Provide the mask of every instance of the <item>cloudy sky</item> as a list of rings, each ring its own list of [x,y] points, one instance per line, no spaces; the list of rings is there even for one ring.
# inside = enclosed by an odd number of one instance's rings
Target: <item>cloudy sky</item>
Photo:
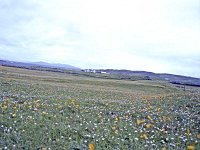
[[[124,69],[171,73],[200,77],[200,0],[0,0],[0,59],[35,62],[36,61],[44,61],[56,63],[64,63],[83,68],[107,68]]]

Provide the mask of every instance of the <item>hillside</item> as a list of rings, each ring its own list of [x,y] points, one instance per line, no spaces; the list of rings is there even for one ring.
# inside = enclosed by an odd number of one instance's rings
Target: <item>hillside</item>
[[[195,86],[200,86],[200,78],[189,77],[180,75],[169,74],[163,73],[156,73],[144,71],[138,71],[122,70],[106,69],[102,69],[104,70],[99,70],[97,71],[101,71],[111,74],[120,74],[132,76],[140,76],[147,77],[151,80],[162,80],[167,81],[174,84],[188,85]]]
[[[200,87],[200,78],[189,77],[185,76],[171,74],[161,73],[156,73],[144,71],[136,71],[126,70],[106,69],[97,69],[95,70],[91,69],[81,70],[80,68],[69,65],[63,64],[53,64],[45,62],[31,62],[33,63],[20,62],[4,60],[0,60],[0,65],[13,67],[22,68],[33,70],[47,71],[54,72],[58,72],[62,73],[71,74],[78,76],[83,76],[97,78],[109,79],[126,80],[132,81],[143,80],[157,80],[166,81],[173,84],[179,85],[183,85],[196,86]],[[87,73],[86,70],[91,70]]]
[[[57,68],[71,70],[81,70],[80,68],[69,65],[63,64],[58,64],[43,62],[22,62],[12,61],[4,60],[0,60],[0,65],[7,66],[17,67],[24,68],[37,68],[42,67],[53,68]]]
[[[70,70],[82,70],[80,68],[65,64],[54,63],[40,62],[32,62],[31,64],[42,66],[46,67],[55,68],[60,68]]]

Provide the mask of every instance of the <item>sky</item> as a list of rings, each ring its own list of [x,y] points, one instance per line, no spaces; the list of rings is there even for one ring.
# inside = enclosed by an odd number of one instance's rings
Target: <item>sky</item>
[[[0,59],[34,62],[39,61],[44,61],[52,63],[58,63],[67,64],[82,68],[106,68],[152,71],[158,73],[171,73],[196,77],[200,77],[200,0],[0,0]]]

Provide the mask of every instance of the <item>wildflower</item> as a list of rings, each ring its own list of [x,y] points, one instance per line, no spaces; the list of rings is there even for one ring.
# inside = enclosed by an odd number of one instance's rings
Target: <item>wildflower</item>
[[[15,113],[11,115],[12,118],[16,117],[16,114]]]
[[[1,107],[3,108],[1,109],[5,109],[9,108],[5,105]]]
[[[94,150],[95,148],[93,143],[90,143],[89,146],[89,150]]]
[[[58,109],[61,109],[63,107],[60,105],[59,104]]]
[[[161,111],[161,108],[157,108],[156,111],[159,112]]]
[[[187,132],[185,134],[189,136],[190,134],[191,136],[191,132],[190,129],[187,128]]]
[[[191,145],[189,145],[188,147],[187,145],[187,150],[195,150],[195,146]]]
[[[36,100],[35,103],[41,102],[40,101],[40,100]]]
[[[141,120],[137,119],[136,121],[137,125],[140,125],[144,123],[145,121],[146,120]]]
[[[148,128],[152,128],[153,126],[153,124],[146,124],[146,126],[144,127]]]
[[[162,147],[162,149],[160,150],[167,150],[166,147]]]
[[[137,138],[133,138],[137,141],[140,139]]]
[[[149,110],[152,109],[152,106],[149,106],[148,110],[149,108]]]
[[[115,117],[115,121],[118,121],[119,120],[117,116]]]
[[[152,117],[151,116],[147,116],[148,119],[151,120],[152,120]]]
[[[47,115],[48,113],[44,111],[43,110],[42,114]]]
[[[13,105],[13,109],[16,109],[18,107],[15,105]]]
[[[197,133],[197,138],[200,139],[200,132],[198,135]]]
[[[40,150],[47,150],[47,148],[46,147],[42,147],[42,149]]]
[[[71,104],[74,105],[76,104],[76,100],[74,98],[72,101],[71,99]]]
[[[166,133],[165,127],[164,129],[163,127],[160,131],[164,133]]]
[[[113,133],[118,134],[118,130],[114,130],[116,131]]]
[[[148,139],[147,134],[144,133],[140,135],[140,138],[143,139]]]
[[[118,128],[115,126],[113,126],[112,129],[114,131]]]

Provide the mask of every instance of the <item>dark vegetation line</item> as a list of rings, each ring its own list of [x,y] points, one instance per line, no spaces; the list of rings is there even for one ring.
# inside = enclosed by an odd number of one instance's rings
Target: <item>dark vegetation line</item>
[[[200,85],[196,84],[184,83],[177,82],[175,81],[171,81],[173,82],[168,82],[175,85],[187,86],[200,87]]]

